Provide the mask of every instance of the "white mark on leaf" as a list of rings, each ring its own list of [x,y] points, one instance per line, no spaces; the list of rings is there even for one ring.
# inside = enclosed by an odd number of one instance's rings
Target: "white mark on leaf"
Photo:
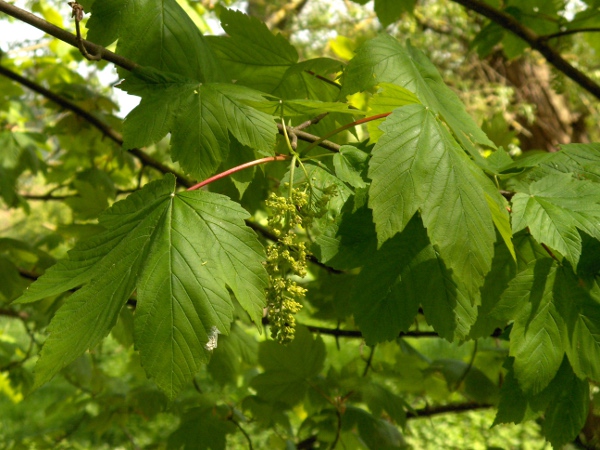
[[[208,337],[208,341],[205,346],[206,350],[211,351],[212,351],[217,348],[218,338],[218,334],[219,336],[220,332],[216,326],[212,326]]]

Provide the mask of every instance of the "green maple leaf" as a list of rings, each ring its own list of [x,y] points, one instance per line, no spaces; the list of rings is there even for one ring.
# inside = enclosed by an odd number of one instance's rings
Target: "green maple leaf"
[[[142,147],[155,142],[171,132],[172,157],[188,172],[198,179],[202,179],[211,176],[228,154],[230,143],[229,132],[242,144],[252,148],[257,152],[264,155],[272,155],[277,129],[272,116],[251,107],[249,103],[263,101],[262,95],[256,91],[242,86],[219,83],[201,83],[172,74],[145,69],[136,72],[136,76],[124,82],[124,88],[133,94],[142,96],[142,101],[127,117],[124,123],[124,148]]]
[[[439,114],[448,125],[461,145],[482,165],[487,165],[474,144],[495,148],[494,144],[476,124],[466,111],[458,96],[446,86],[436,68],[423,53],[411,46],[409,41],[405,48],[394,38],[384,33],[364,43],[359,49],[355,57],[349,62],[343,77],[342,96],[365,90],[383,82],[395,84],[413,92],[422,104],[430,108],[434,113]]]
[[[600,239],[600,185],[591,181],[574,179],[571,174],[553,174],[531,184],[526,192],[520,192],[513,197],[512,201],[513,211],[512,218],[513,234],[527,227],[538,242],[545,244],[561,253],[576,267],[581,255],[582,240],[578,230],[584,231],[591,236]]]
[[[315,75],[324,76],[341,71],[342,64],[338,61],[327,58],[318,58],[298,63],[298,51],[280,33],[273,34],[265,24],[255,18],[234,10],[223,10],[220,16],[222,26],[228,36],[208,36],[208,41],[217,54],[227,76],[227,80],[287,99],[314,99],[332,101],[338,97],[339,87],[332,83],[318,79]]]
[[[496,187],[460,147],[446,129],[427,108],[419,104],[398,108],[380,127],[385,132],[373,149],[368,175],[373,180],[369,192],[369,205],[372,209],[380,245],[403,229],[416,212],[420,212],[431,243],[438,246],[443,260],[474,297],[482,284],[485,274],[490,270],[494,243],[496,238],[490,204],[502,203]],[[497,213],[507,215],[506,210]]]
[[[279,84],[287,69],[298,61],[298,54],[295,48],[280,34],[273,34],[264,23],[239,11],[223,10],[220,17],[222,27],[228,36],[214,36],[208,37],[208,41],[219,57],[227,72],[238,83],[266,92],[272,92]]]
[[[545,258],[531,263],[510,282],[500,301],[501,308],[515,318],[510,337],[510,355],[515,357],[514,366],[515,376],[524,392],[538,393],[547,386],[554,377],[560,366],[565,353],[566,317],[559,304],[571,301],[554,290],[557,277],[563,276],[562,271],[557,270],[557,266],[552,258]]]
[[[560,173],[571,173],[578,178],[582,178],[597,182],[600,182],[600,144],[596,143],[590,143],[586,144],[571,144],[561,145],[561,151],[552,153],[544,152],[528,152],[516,161],[502,168],[503,170],[512,169],[526,169],[521,176],[517,175],[516,178],[531,182],[538,180],[548,175]],[[509,183],[514,182],[514,180],[508,179]]]
[[[222,81],[223,77],[219,62],[207,42],[191,19],[178,4],[176,0],[105,0],[93,2],[92,15],[86,25],[89,30],[87,38],[103,46],[107,46],[118,39],[116,53],[125,57],[143,66],[149,66],[160,70],[169,71],[201,82],[214,81]]]
[[[226,334],[232,321],[234,308],[229,289],[255,322],[259,323],[265,302],[264,293],[268,278],[263,267],[264,251],[253,232],[243,222],[248,215],[239,205],[220,195],[203,191],[175,193],[175,178],[168,174],[163,180],[151,183],[122,201],[116,203],[99,218],[100,223],[107,230],[74,247],[66,261],[60,262],[34,283],[18,301],[22,303],[34,301],[83,285],[64,302],[49,326],[50,335],[44,346],[36,368],[36,386],[41,385],[86,350],[96,345],[112,328],[122,307],[137,287],[137,305],[135,315],[135,342],[146,372],[172,398],[210,358],[210,352],[205,348],[212,326]]]

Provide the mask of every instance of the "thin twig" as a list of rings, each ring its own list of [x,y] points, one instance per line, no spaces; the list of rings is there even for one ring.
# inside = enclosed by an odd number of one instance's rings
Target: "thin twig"
[[[248,446],[249,450],[253,450],[253,446],[252,441],[249,435],[239,423],[231,416],[230,416],[228,420],[232,422],[242,433],[246,439],[248,443]]]
[[[306,70],[305,72],[316,78],[333,86],[337,88],[337,89],[341,89],[341,85],[338,83],[321,75],[317,74],[314,72],[310,70]]]
[[[326,112],[319,115],[312,119],[306,121],[294,127],[293,126],[293,131],[296,132],[304,129],[312,125],[316,124],[330,113]]]
[[[27,312],[23,311],[17,311],[10,309],[4,308],[0,308],[0,316],[10,317],[17,318],[21,320],[25,320],[29,319],[29,315]]]
[[[389,116],[393,112],[387,112],[368,117],[365,117],[350,123],[344,125],[328,133],[324,136],[316,140],[310,144],[307,148],[302,150],[305,153],[317,146],[322,146],[323,142],[327,142],[325,140],[341,132],[356,126],[362,124],[381,119]],[[339,151],[340,145],[336,151],[340,152]]]
[[[336,434],[334,439],[330,447],[331,450],[334,450],[336,447],[338,442],[341,435],[342,425],[342,416],[338,406],[335,410],[337,419]]]
[[[540,243],[541,245],[551,258],[558,262],[560,262],[560,261],[554,254],[550,248],[544,243]]]
[[[288,126],[286,131],[290,134],[295,135],[299,139],[313,144],[318,141],[317,145],[328,150],[332,152],[339,152],[341,146],[330,141],[323,139],[318,136],[302,131],[294,131],[294,128]],[[281,123],[277,123],[278,130],[280,135],[285,135],[283,127],[284,127]]]
[[[544,41],[570,35],[581,33],[596,32],[600,32],[600,28],[596,27],[586,27],[588,28],[583,28],[567,30],[551,34],[545,35],[540,36],[539,39]]]
[[[76,198],[80,196],[77,194],[53,195],[49,192],[45,194],[32,194],[20,193],[19,196],[27,200],[36,201],[60,201],[72,198]],[[129,194],[137,191],[139,188],[135,189],[119,189],[114,192],[117,195]]]
[[[357,330],[345,330],[337,328],[334,329],[323,327],[308,325],[304,325],[312,332],[339,337],[360,338],[364,338],[361,332]],[[416,338],[439,337],[438,333],[431,331],[409,331],[405,332],[400,332],[398,336],[400,338]]]
[[[486,17],[507,30],[518,36],[530,45],[532,49],[536,50],[542,54],[549,63],[595,97],[600,99],[600,85],[585,74],[573,66],[560,55],[561,54],[547,44],[547,40],[542,36],[537,35],[534,31],[523,25],[514,17],[503,11],[501,11],[480,0],[451,0],[465,7]]]
[[[476,339],[474,342],[474,346],[472,354],[468,364],[458,380],[456,381],[455,385],[454,390],[457,390],[466,378],[468,374],[471,370],[473,366],[475,358],[477,353],[478,346],[478,342]]]
[[[481,404],[473,402],[468,403],[452,404],[435,407],[429,407],[413,411],[407,411],[406,416],[407,419],[430,417],[436,415],[448,413],[454,413],[493,408],[495,405],[487,404]]]
[[[215,175],[203,181],[192,186],[187,189],[189,191],[197,190],[213,182],[224,178],[228,176],[243,170],[247,168],[253,167],[257,165],[264,164],[271,162],[280,161],[284,161],[292,158],[288,155],[276,155],[278,156],[267,157],[251,161],[237,166]]]
[[[0,0],[0,11],[43,31],[50,35],[75,47],[79,48],[80,41],[78,40],[77,36],[42,19],[29,12],[17,7],[2,0]],[[84,46],[95,55],[100,55],[101,58],[129,71],[136,69],[140,66],[132,61],[108,50],[101,46],[86,40],[81,40]]]
[[[102,59],[101,52],[90,54],[85,46],[84,41],[81,35],[80,22],[84,16],[84,12],[83,8],[77,1],[69,2],[68,3],[72,8],[72,13],[71,17],[75,19],[76,30],[76,34],[78,42],[78,47],[83,56],[87,59],[91,61],[97,61]]]
[[[376,346],[372,346],[370,350],[371,350],[364,369],[362,376],[365,377],[366,377],[371,366]]]

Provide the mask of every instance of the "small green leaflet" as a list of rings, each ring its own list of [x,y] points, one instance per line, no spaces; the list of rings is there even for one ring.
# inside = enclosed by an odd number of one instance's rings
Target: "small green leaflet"
[[[116,53],[125,57],[143,66],[149,66],[159,70],[169,71],[200,82],[223,81],[222,69],[212,50],[191,19],[178,4],[176,0],[104,0],[93,2],[92,15],[86,25],[89,30],[87,38],[103,46],[107,46],[118,39]]]
[[[561,302],[569,302],[569,298],[560,298],[555,295],[554,286],[557,276],[557,266],[552,258],[545,258],[531,263],[510,282],[500,301],[504,310],[511,310],[511,314],[516,318],[510,336],[510,355],[515,358],[514,365],[515,376],[524,392],[535,394],[543,390],[554,377],[560,366],[565,352],[563,337],[566,331],[565,320],[557,304]]]
[[[230,142],[229,132],[241,143],[264,155],[272,155],[277,128],[272,116],[248,106],[249,102],[262,102],[263,98],[261,94],[248,88],[231,84],[213,83],[200,83],[171,74],[145,69],[136,72],[135,76],[124,83],[124,89],[142,97],[142,101],[127,117],[124,123],[124,149],[142,147],[158,141],[171,131],[172,158],[180,163],[183,169],[198,179],[203,179],[213,174],[228,154]]]
[[[474,144],[495,148],[494,144],[477,125],[465,109],[463,104],[454,92],[446,86],[434,65],[418,50],[411,46],[409,41],[405,48],[394,38],[386,34],[382,34],[368,41],[358,49],[356,57],[349,62],[343,77],[342,96],[365,90],[383,82],[395,84],[415,93],[418,99],[435,113],[440,115],[450,128],[459,142],[479,164],[485,165],[485,160],[480,154]]]
[[[548,175],[560,173],[571,173],[578,179],[588,179],[592,181],[600,182],[600,144],[596,143],[591,143],[587,144],[571,144],[561,145],[561,151],[552,153],[544,152],[528,152],[517,160],[504,166],[503,170],[508,173],[521,169],[527,169],[516,179],[528,182],[536,181]],[[512,179],[508,179],[508,181],[514,183],[519,181]]]
[[[483,172],[468,157],[447,130],[435,117],[429,109],[420,104],[406,106],[395,110],[381,126],[384,134],[373,149],[368,174],[372,181],[369,193],[369,205],[373,210],[379,245],[402,230],[417,211],[421,213],[431,243],[439,247],[441,256],[448,268],[453,270],[457,280],[462,280],[472,298],[476,296],[486,273],[490,270],[494,243],[496,238],[488,196],[496,203],[503,204],[496,188]]]
[[[531,183],[527,192],[519,192],[512,199],[513,213],[512,218],[513,234],[527,227],[538,242],[545,244],[561,253],[576,268],[581,254],[581,238],[578,229],[584,231],[591,236],[600,239],[600,185],[591,181],[574,179],[571,174],[554,174],[545,177],[538,181]]]
[[[366,172],[369,155],[365,152],[351,145],[343,145],[333,157],[333,162],[336,175],[338,178],[356,188],[365,188],[368,184],[363,178],[362,174]]]
[[[268,278],[263,266],[264,252],[255,235],[244,223],[247,212],[224,196],[204,191],[175,193],[175,178],[168,174],[164,179],[150,183],[124,200],[116,203],[99,217],[100,224],[107,230],[76,246],[69,254],[69,259],[48,270],[18,301],[23,302],[34,301],[80,285],[84,286],[68,298],[49,325],[50,336],[44,346],[36,368],[36,386],[40,386],[87,349],[96,345],[113,327],[120,310],[137,287],[137,305],[135,315],[135,342],[147,374],[172,398],[209,359],[210,353],[205,347],[213,325],[222,333],[228,333],[234,309],[229,289],[255,322],[259,324],[265,303],[264,292]]]

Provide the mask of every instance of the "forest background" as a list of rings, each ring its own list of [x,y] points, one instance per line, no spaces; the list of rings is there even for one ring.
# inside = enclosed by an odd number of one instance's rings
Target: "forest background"
[[[0,41],[0,440],[5,448],[507,448],[600,448],[598,391],[600,369],[599,256],[600,181],[599,110],[600,3],[595,1],[317,1],[166,1],[160,14],[184,14],[204,36],[229,34],[242,49],[250,42],[271,45],[262,53],[251,47],[247,58],[215,37],[206,40],[232,76],[226,92],[243,114],[273,130],[273,139],[249,129],[240,119],[215,138],[216,146],[230,144],[229,152],[209,159],[210,169],[199,167],[177,149],[192,127],[172,111],[175,122],[158,133],[161,101],[147,85],[180,82],[173,74],[140,73],[130,79],[123,67],[132,61],[158,70],[149,56],[134,57],[136,42],[126,49],[127,32],[106,27],[114,2],[81,1],[85,16],[63,1],[0,2],[0,29],[26,20],[8,7],[14,4],[73,34]],[[226,221],[247,247],[272,256],[273,244],[289,232],[286,288],[302,306],[293,319],[272,313],[255,319],[260,301],[239,299],[251,296],[226,273],[222,275],[233,300],[217,333],[202,320],[203,355],[161,366],[160,347],[145,347],[153,332],[136,329],[142,292],[160,288],[145,277],[101,338],[90,348],[61,350],[60,338],[74,330],[56,320],[89,280],[71,272],[72,286],[65,287],[58,269],[53,282],[64,286],[25,289],[76,246],[81,252],[116,223],[120,205],[124,214],[172,189],[191,186],[215,174],[259,158],[274,158],[265,164],[219,178],[197,192],[223,193],[246,211],[218,199],[214,211],[194,202],[208,216],[230,208]],[[494,251],[478,285],[456,263],[471,235],[456,231],[448,248],[427,221],[426,205],[399,229],[386,230],[376,202],[378,177],[377,154],[383,154],[394,129],[402,136],[421,104],[431,109],[469,156],[496,185],[501,211],[494,218]],[[394,262],[406,253],[422,259],[401,237],[413,242],[426,242],[452,269],[430,283],[452,279],[458,291],[482,293],[471,307],[455,299],[448,309],[401,286],[408,273]],[[431,81],[431,93],[396,80],[377,65],[368,76],[358,70],[383,48],[418,62],[421,77]],[[561,210],[547,220],[556,225],[555,235],[527,209],[504,230],[500,225],[526,198],[539,196]],[[518,341],[519,313],[512,299],[533,307],[525,328],[539,320],[545,323]],[[564,312],[563,303],[579,305],[564,336],[546,325]],[[95,47],[81,47],[74,36],[76,23],[90,40],[117,53],[95,61]],[[409,305],[370,309],[373,298],[386,299],[396,291],[415,300]],[[124,29],[146,21],[144,6],[158,2],[133,2]],[[195,57],[180,44],[171,64],[185,72]],[[283,249],[266,265],[271,281],[254,280],[257,286],[273,285]],[[385,319],[410,306],[415,306],[399,324]],[[184,365],[194,366],[176,382],[167,381]],[[137,95],[143,97],[148,113],[135,108]],[[439,106],[453,92],[461,102]],[[146,45],[168,48],[153,41],[150,25]],[[466,112],[480,132],[463,124]],[[45,341],[57,346],[40,357]],[[293,208],[284,210],[280,199],[292,200]],[[289,102],[279,117],[279,98]],[[471,145],[458,131],[471,131]],[[252,253],[246,261],[252,272]]]

